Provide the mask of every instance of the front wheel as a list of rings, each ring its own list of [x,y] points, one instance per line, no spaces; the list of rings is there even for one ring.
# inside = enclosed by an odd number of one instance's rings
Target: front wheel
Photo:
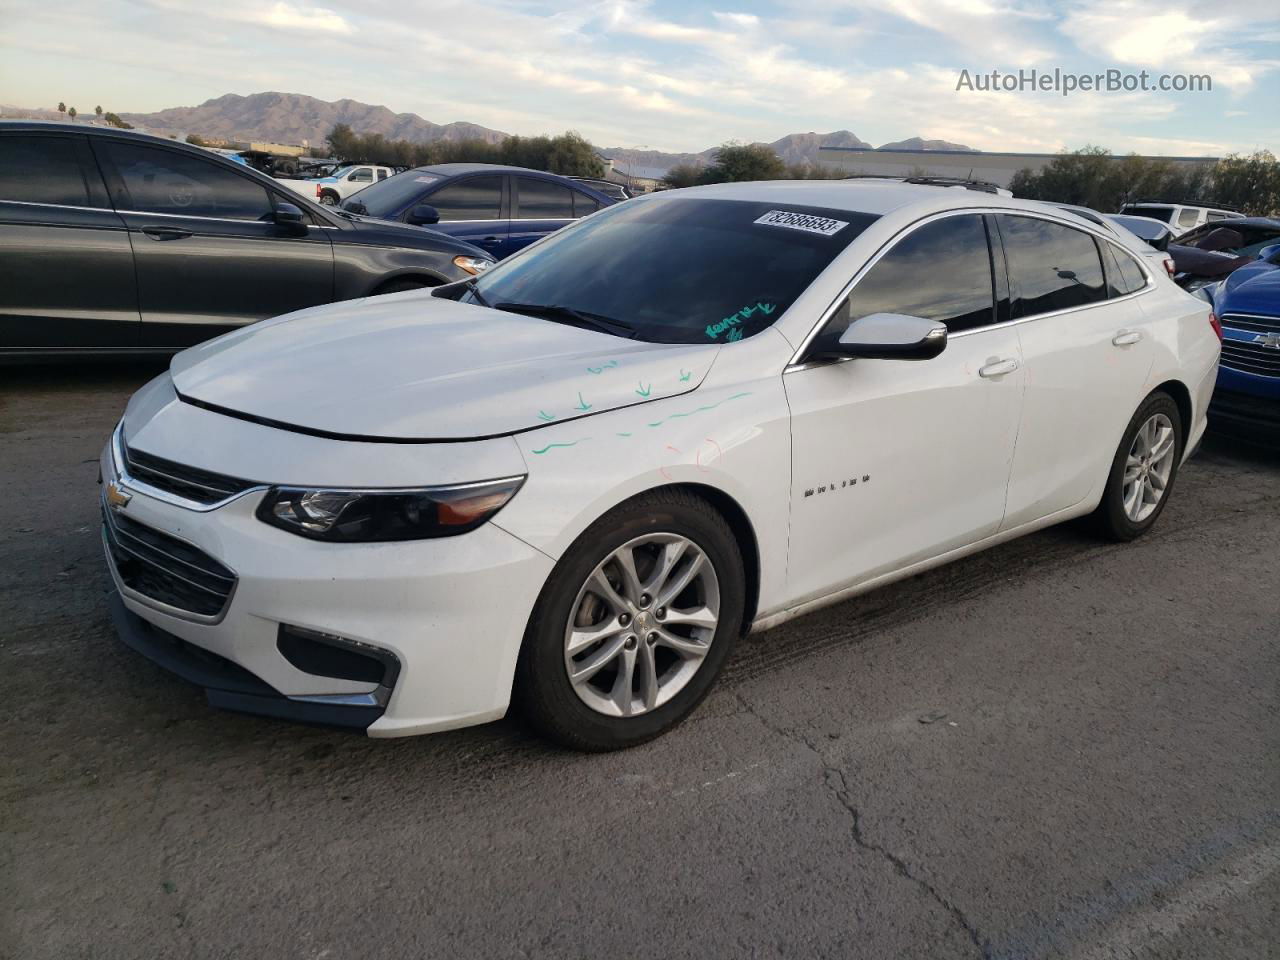
[[[1167,393],[1157,392],[1148,397],[1131,419],[1115,456],[1102,499],[1092,518],[1095,529],[1108,538],[1120,541],[1132,540],[1146,532],[1155,522],[1167,503],[1178,471],[1183,447],[1181,414],[1175,401]]]
[[[681,490],[656,492],[621,505],[596,522],[575,541],[551,575],[530,619],[517,669],[515,697],[533,724],[548,737],[571,748],[595,751],[612,750],[639,744],[666,732],[688,715],[708,692],[741,628],[745,599],[745,575],[738,545],[724,518],[706,502]]]
[[[324,191],[319,198],[319,203],[328,206],[336,206],[339,201],[339,197],[337,194],[330,191]]]

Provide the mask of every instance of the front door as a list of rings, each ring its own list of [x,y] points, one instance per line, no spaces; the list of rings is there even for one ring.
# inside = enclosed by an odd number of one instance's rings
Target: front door
[[[185,152],[109,139],[94,145],[119,211],[129,229],[134,251],[144,347],[182,348],[244,324],[333,300],[333,253],[326,231],[314,225],[301,234],[273,222],[275,198],[259,181]]]
[[[792,418],[793,463],[788,577],[799,600],[814,598],[994,535],[1001,522],[1020,413],[1024,381],[1017,332],[997,312],[987,228],[980,214],[963,214],[930,220],[899,239],[861,278],[805,355],[812,358],[860,317],[882,312],[920,316],[947,323],[950,340],[941,355],[927,361],[855,360],[806,362],[790,368],[783,378]]]

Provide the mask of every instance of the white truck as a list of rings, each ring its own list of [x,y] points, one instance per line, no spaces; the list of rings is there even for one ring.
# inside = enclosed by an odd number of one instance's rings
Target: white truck
[[[354,164],[340,168],[330,176],[314,179],[291,179],[277,178],[277,182],[306,198],[327,205],[336,206],[353,194],[374,182],[392,176],[395,172],[391,167],[368,164]]]

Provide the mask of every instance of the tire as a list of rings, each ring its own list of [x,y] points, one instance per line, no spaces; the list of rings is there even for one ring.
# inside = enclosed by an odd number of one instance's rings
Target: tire
[[[374,295],[380,295],[422,289],[431,285],[422,280],[408,279],[401,279],[389,281],[377,289]]]
[[[537,730],[558,744],[584,751],[608,751],[634,746],[666,733],[690,714],[710,689],[741,630],[745,601],[745,575],[740,549],[724,518],[703,499],[681,490],[665,490],[643,495],[619,506],[592,524],[567,550],[548,579],[530,617],[517,666],[513,700]],[[621,572],[614,559],[620,551],[631,556],[637,576],[629,590],[620,581],[612,607],[587,580],[600,570],[607,580]],[[610,634],[572,654],[568,643],[576,624],[576,636],[586,636],[603,623]],[[709,627],[680,622],[715,609],[718,615]],[[677,556],[665,581],[659,575],[662,558]],[[581,671],[577,685],[569,677],[570,664]],[[600,621],[584,617],[589,608],[599,609]],[[672,589],[670,611],[658,603]],[[687,587],[678,586],[692,568],[696,572]],[[629,603],[630,614],[620,613],[617,599]],[[657,585],[652,598],[642,592],[645,584]],[[591,674],[590,665],[597,660],[606,664]],[[628,661],[635,673],[622,674]]]
[[[338,206],[340,198],[337,194],[331,191],[323,191],[319,198],[319,203],[323,205],[332,206]]]
[[[1184,440],[1181,414],[1175,401],[1166,393],[1157,390],[1143,402],[1130,420],[1114,458],[1101,501],[1090,520],[1095,532],[1108,539],[1123,542],[1130,541],[1144,534],[1160,516],[1172,492],[1182,457]],[[1139,432],[1147,429],[1154,422],[1161,438],[1171,429],[1167,474],[1163,469],[1165,460],[1149,455],[1144,463],[1142,443],[1138,443]],[[1139,498],[1133,498],[1134,488],[1126,485],[1126,474],[1138,470],[1138,477],[1150,477],[1145,490],[1138,490]],[[1153,493],[1159,493],[1153,505],[1149,502]],[[1137,461],[1136,465],[1130,461],[1132,453]],[[1163,449],[1163,440],[1156,445]],[[1134,504],[1139,507],[1135,516]]]

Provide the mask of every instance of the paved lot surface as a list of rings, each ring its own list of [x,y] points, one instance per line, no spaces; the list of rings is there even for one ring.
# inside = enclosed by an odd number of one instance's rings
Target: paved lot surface
[[[722,683],[689,723],[661,741],[624,754],[586,757],[554,751],[509,721],[454,734],[387,742],[211,711],[198,693],[115,642],[104,614],[105,575],[97,533],[95,458],[127,395],[159,367],[116,366],[0,372],[0,957],[22,958],[627,957],[1101,957],[1280,957],[1280,457],[1213,444],[1182,473],[1173,501],[1151,536],[1127,547],[1100,545],[1072,527],[1054,529],[751,638],[738,647]]]

